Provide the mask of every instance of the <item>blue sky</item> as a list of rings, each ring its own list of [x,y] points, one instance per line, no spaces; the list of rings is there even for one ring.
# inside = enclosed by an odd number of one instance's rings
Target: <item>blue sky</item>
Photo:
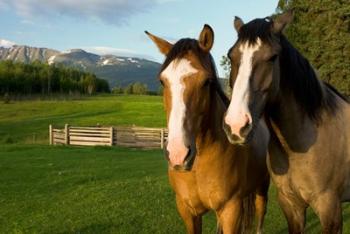
[[[211,25],[215,33],[215,41],[212,53],[215,59],[220,73],[219,63],[221,56],[225,54],[236,39],[236,33],[233,28],[233,19],[236,15],[241,17],[245,22],[255,18],[268,16],[274,13],[278,0],[219,0],[213,1],[187,0],[71,0],[0,0],[0,20],[2,24],[0,38],[12,41],[18,44],[23,44],[38,47],[46,47],[63,51],[74,48],[82,48],[89,51],[101,54],[109,53],[127,56],[131,55],[145,57],[159,62],[163,62],[163,57],[144,33],[145,30],[174,42],[179,39],[185,37],[197,38],[202,28],[205,23]]]

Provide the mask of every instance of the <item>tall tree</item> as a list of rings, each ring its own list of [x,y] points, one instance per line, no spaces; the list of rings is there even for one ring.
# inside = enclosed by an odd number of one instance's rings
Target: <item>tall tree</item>
[[[345,94],[350,95],[350,0],[279,0],[277,12],[281,12],[290,9],[294,9],[295,15],[293,23],[285,30],[286,36],[303,55],[310,60],[311,64],[315,67],[319,74],[320,78],[330,83]]]
[[[224,72],[224,80],[223,84],[224,92],[229,96],[231,96],[232,91],[230,85],[230,76],[231,66],[231,62],[227,56],[222,56],[221,60],[220,61],[220,66],[223,68]]]

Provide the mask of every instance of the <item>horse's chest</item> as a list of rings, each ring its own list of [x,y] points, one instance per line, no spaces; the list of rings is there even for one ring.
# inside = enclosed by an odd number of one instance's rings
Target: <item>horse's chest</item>
[[[230,176],[225,176],[224,174],[221,176],[209,175],[203,176],[205,175],[198,175],[197,185],[198,187],[198,195],[205,206],[211,209],[215,210],[224,205],[227,201],[231,199],[237,187],[238,181],[234,177]]]
[[[283,152],[270,152],[267,162],[268,167],[271,177],[279,192],[285,196],[292,197],[295,199],[300,199],[304,202],[308,203],[315,198],[316,194],[324,189],[324,184],[318,180],[319,174],[314,171],[316,167],[313,162],[311,155],[288,155]]]
[[[220,176],[214,175],[210,175],[210,173],[203,174],[199,172],[193,173],[182,173],[170,172],[170,182],[176,193],[193,211],[200,213],[205,209],[209,209],[216,210],[223,206],[227,201],[231,199],[234,193],[235,183],[238,183],[229,177],[225,177],[225,175]]]
[[[198,186],[198,195],[201,201],[207,208],[214,209],[214,210],[220,206],[224,201],[228,200],[228,196],[227,193],[225,193],[221,187],[217,185],[211,185],[213,186],[207,185],[200,185],[202,186]]]

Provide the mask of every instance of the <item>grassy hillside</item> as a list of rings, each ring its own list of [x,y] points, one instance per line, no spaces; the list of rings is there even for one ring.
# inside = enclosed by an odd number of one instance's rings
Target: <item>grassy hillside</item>
[[[185,233],[183,223],[176,211],[173,193],[168,183],[166,170],[167,166],[161,151],[146,151],[118,148],[96,148],[35,146],[31,145],[23,146],[7,145],[0,148],[0,233]],[[276,202],[275,190],[272,186],[270,190],[270,199],[265,226],[265,233],[274,234],[282,234],[287,233],[285,220]],[[215,233],[215,218],[212,213],[204,217],[204,233]],[[320,233],[319,223],[316,217],[309,213],[307,233]],[[350,208],[347,204],[344,214],[344,233],[350,233]]]
[[[48,143],[48,128],[49,124],[53,124],[54,126],[63,127],[65,123],[82,126],[95,126],[96,124],[105,125],[131,125],[155,127],[161,127],[165,126],[165,116],[162,103],[162,98],[158,96],[96,96],[79,100],[57,101],[29,101],[13,102],[9,104],[0,103],[0,143],[12,142],[19,143]]]

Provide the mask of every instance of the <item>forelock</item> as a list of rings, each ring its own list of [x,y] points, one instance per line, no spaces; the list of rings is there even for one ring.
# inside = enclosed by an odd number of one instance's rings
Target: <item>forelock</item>
[[[273,40],[273,35],[271,30],[273,22],[272,21],[269,17],[264,18],[260,19],[255,19],[246,24],[241,27],[238,33],[238,41],[242,43],[248,42],[250,46],[251,45],[255,45],[258,41],[258,39],[265,43],[271,44]]]
[[[169,52],[162,66],[161,71],[167,68],[170,63],[175,60],[179,60],[182,58],[191,51],[195,55],[199,58],[203,57],[202,52],[198,44],[198,41],[194,39],[188,38],[184,38],[175,43],[172,48]]]

